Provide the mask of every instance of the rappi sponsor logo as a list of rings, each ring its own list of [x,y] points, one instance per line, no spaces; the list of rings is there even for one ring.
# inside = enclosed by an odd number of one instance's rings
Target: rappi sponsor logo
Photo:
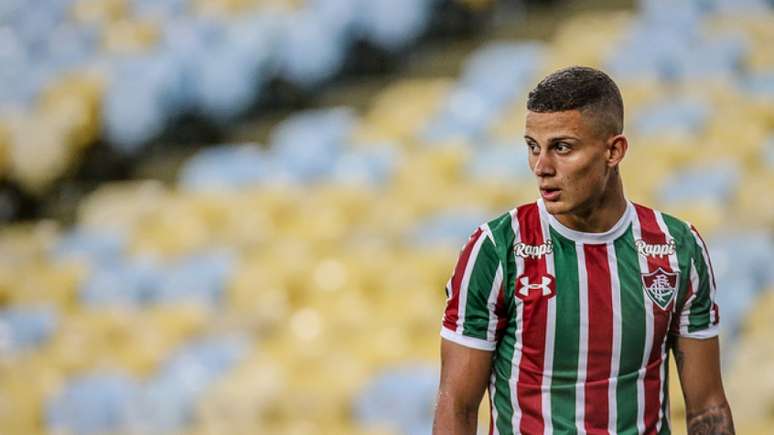
[[[676,242],[672,239],[665,244],[649,244],[643,240],[639,239],[635,241],[636,248],[639,254],[645,257],[651,256],[660,258],[665,256],[672,255],[676,252]]]
[[[530,258],[537,259],[545,255],[553,253],[553,245],[551,240],[549,240],[544,243],[539,245],[530,245],[520,242],[514,245],[514,251],[515,255],[524,258]]]

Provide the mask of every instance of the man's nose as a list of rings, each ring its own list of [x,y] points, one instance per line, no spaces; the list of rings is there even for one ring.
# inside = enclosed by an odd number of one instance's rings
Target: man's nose
[[[555,174],[553,163],[550,157],[545,150],[541,150],[540,154],[538,155],[534,165],[533,170],[534,174],[539,177],[551,176]]]

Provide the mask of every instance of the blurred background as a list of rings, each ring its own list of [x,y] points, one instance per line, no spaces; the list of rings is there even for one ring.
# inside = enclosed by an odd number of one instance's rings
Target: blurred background
[[[631,148],[623,167],[627,196],[692,221],[708,239],[719,286],[724,377],[740,434],[770,433],[774,420],[774,77],[774,0],[554,0],[0,0],[0,434],[429,434],[438,379],[440,328],[446,283],[461,245],[477,225],[537,196],[522,140],[526,93],[546,73],[574,63],[602,67],[614,77],[623,91]],[[677,377],[671,376],[674,433],[684,433],[684,412]]]

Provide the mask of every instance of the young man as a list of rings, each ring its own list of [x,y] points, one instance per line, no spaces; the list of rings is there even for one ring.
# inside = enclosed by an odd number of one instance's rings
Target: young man
[[[669,349],[675,356],[686,406],[688,434],[734,434],[731,412],[722,387],[718,351],[718,309],[715,303],[715,284],[707,247],[694,227],[672,216],[626,201],[618,168],[629,146],[623,130],[623,102],[616,84],[603,72],[587,67],[572,67],[555,72],[541,81],[528,97],[525,135],[530,167],[536,178],[541,197],[537,202],[523,205],[477,228],[464,247],[446,289],[447,303],[441,333],[442,370],[433,434],[438,435],[476,434],[478,407],[487,386],[491,405],[490,434],[591,433],[670,434],[667,381]]]

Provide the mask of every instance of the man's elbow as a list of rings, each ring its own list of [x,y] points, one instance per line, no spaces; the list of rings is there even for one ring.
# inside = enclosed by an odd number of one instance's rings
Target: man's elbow
[[[477,425],[478,413],[478,404],[451,394],[440,393],[433,428],[433,434],[436,435],[458,434],[462,435],[475,434]]]

